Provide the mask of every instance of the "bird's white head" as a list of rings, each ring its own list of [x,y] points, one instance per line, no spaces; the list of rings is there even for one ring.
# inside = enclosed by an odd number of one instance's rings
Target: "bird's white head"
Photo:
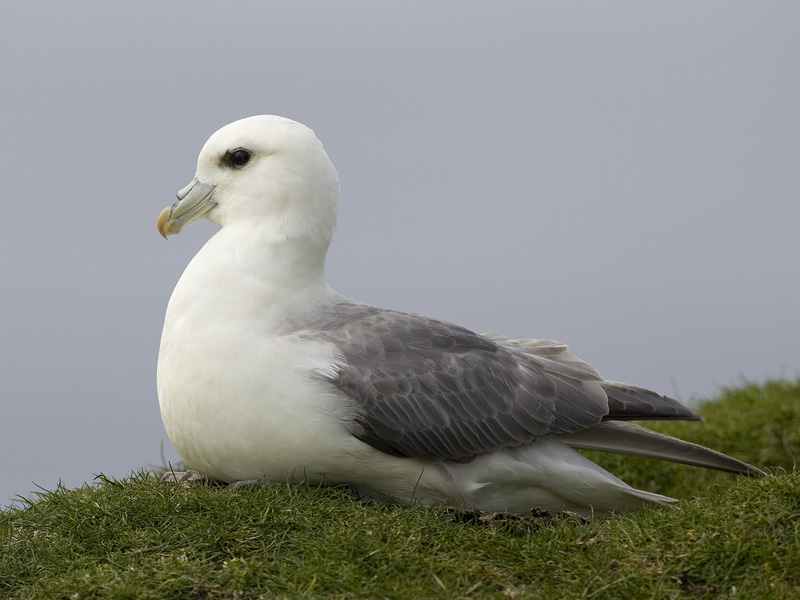
[[[327,249],[335,227],[340,194],[337,174],[321,143],[312,130],[297,122],[279,116],[261,115],[236,121],[216,131],[205,144],[199,156],[195,179],[178,193],[178,202],[164,209],[158,219],[158,230],[164,237],[178,233],[193,220],[203,217],[223,227],[247,226],[262,228],[261,234],[272,241],[297,240]]]

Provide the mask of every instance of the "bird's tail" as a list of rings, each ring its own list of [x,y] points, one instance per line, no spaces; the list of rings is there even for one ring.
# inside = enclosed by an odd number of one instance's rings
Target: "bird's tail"
[[[762,476],[766,474],[756,467],[711,449],[651,430],[633,423],[621,421],[607,421],[581,431],[556,436],[567,445],[574,448],[632,455],[663,460],[751,476]]]

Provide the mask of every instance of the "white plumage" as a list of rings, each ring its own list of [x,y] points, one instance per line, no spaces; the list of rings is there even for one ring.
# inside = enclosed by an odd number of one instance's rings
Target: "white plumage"
[[[206,477],[224,481],[306,479],[315,483],[348,484],[364,497],[408,503],[461,506],[493,511],[570,510],[585,514],[605,514],[672,499],[631,488],[573,450],[571,446],[641,454],[756,475],[759,470],[718,453],[626,423],[631,418],[696,418],[693,412],[673,400],[644,390],[604,381],[594,369],[569,354],[563,345],[477,334],[435,319],[362,305],[336,294],[326,283],[323,265],[335,226],[340,193],[336,171],[313,131],[298,123],[277,116],[258,116],[232,123],[216,132],[201,150],[195,179],[158,218],[162,235],[174,234],[201,216],[222,226],[189,264],[173,292],[167,309],[158,361],[158,394],[165,428],[183,460]]]

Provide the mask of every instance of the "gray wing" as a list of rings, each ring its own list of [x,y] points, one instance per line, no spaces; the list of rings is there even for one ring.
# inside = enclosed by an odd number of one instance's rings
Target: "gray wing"
[[[592,366],[567,352],[567,345],[551,340],[525,339],[510,339],[496,333],[485,333],[484,336],[499,343],[519,350],[527,354],[534,360],[538,358],[550,357],[558,362],[571,364],[581,369],[595,373],[601,380],[601,385],[608,399],[608,412],[602,420],[702,420],[698,414],[675,399],[640,387],[618,382],[603,380],[599,373]]]
[[[340,355],[341,367],[331,383],[355,401],[358,410],[353,434],[382,451],[399,456],[467,461],[476,455],[509,446],[517,446],[554,433],[571,433],[596,425],[609,416],[609,400],[604,381],[595,369],[569,354],[562,343],[533,340],[509,340],[495,334],[479,335],[459,326],[415,314],[397,312],[343,300],[321,310],[291,333],[333,343]],[[645,405],[649,414],[658,413],[657,393],[637,403],[624,385],[612,393],[615,412],[623,414],[626,404],[638,410]],[[682,418],[667,401],[667,418]]]

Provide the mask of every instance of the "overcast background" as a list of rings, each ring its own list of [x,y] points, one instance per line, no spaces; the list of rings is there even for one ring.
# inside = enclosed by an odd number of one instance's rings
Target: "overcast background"
[[[437,316],[482,331],[563,340],[607,377],[648,386],[690,401],[713,396],[722,386],[800,374],[800,2],[314,2],[256,3],[136,2],[5,3],[0,11],[0,179],[4,225],[0,241],[2,288],[1,334],[0,505],[39,486],[78,485],[99,473],[120,477],[141,468],[177,458],[161,425],[155,382],[155,369],[164,309],[184,266],[217,228],[203,220],[166,242],[156,232],[156,215],[193,176],[197,154],[210,133],[232,120],[264,112],[289,116],[316,129],[340,173],[343,195],[339,228],[328,261],[329,281],[338,292],[363,301]]]

